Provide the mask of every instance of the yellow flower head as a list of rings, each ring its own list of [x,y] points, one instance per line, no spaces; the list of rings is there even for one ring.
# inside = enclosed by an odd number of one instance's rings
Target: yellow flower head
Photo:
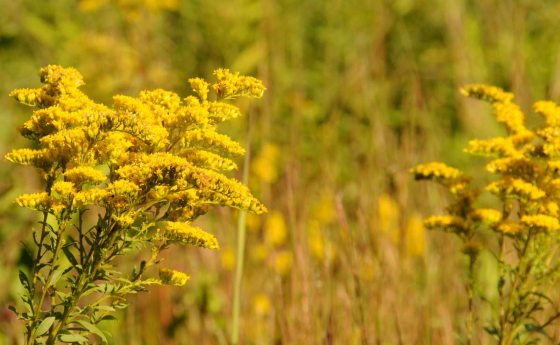
[[[518,178],[508,178],[492,182],[485,188],[490,192],[497,195],[503,195],[513,197],[523,198],[531,200],[536,200],[544,197],[546,193],[536,186],[528,182]]]
[[[500,211],[493,209],[483,208],[479,208],[481,209],[474,209],[472,212],[471,216],[473,220],[482,222],[483,223],[491,226],[494,225],[500,221],[501,221],[502,217],[502,213]]]
[[[440,229],[451,232],[458,233],[465,233],[469,231],[470,227],[469,223],[465,219],[455,216],[431,216],[424,221],[424,225],[429,229]]]
[[[166,268],[159,268],[159,277],[162,283],[164,284],[177,286],[181,286],[185,285],[190,278],[188,275],[182,272]]]
[[[512,93],[506,92],[500,88],[492,86],[481,84],[469,84],[460,89],[460,90],[463,95],[479,99],[493,103],[505,103],[513,101],[514,96]]]
[[[495,227],[496,230],[505,234],[512,235],[514,235],[520,233],[522,229],[521,224],[518,224],[520,223],[512,221],[506,220],[497,224]]]
[[[217,239],[212,235],[199,228],[186,223],[176,222],[169,222],[169,221],[164,224],[162,235],[164,239],[172,243],[177,243],[196,246],[199,247],[211,249],[219,249],[219,245]]]
[[[68,181],[78,185],[85,182],[98,183],[102,182],[106,180],[106,176],[100,171],[92,167],[86,166],[81,166],[67,170],[64,174],[65,179]]]
[[[556,127],[560,126],[560,107],[555,103],[551,101],[537,101],[533,106],[534,111],[542,116],[545,120],[546,125],[552,127]]]
[[[463,175],[459,170],[451,167],[443,163],[439,162],[432,162],[434,163],[422,164],[418,165],[411,170],[417,180],[426,179],[432,179],[448,181],[449,180],[455,180],[461,178]]]
[[[522,217],[521,220],[522,223],[530,228],[536,228],[545,231],[555,231],[560,228],[560,224],[558,218],[547,215],[541,214],[536,215],[527,215]]]
[[[19,206],[29,208],[40,210],[48,209],[49,203],[49,195],[45,192],[40,192],[42,193],[24,194],[16,198],[16,202]]]

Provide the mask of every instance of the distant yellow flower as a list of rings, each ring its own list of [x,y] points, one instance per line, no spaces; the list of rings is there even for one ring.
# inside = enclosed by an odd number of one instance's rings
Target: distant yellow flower
[[[264,228],[265,230],[265,243],[274,246],[279,246],[283,245],[286,241],[288,233],[287,232],[287,228],[285,223],[283,214],[279,211],[272,211],[268,216],[266,220]]]
[[[221,259],[221,264],[224,269],[230,271],[234,269],[235,267],[236,258],[236,254],[234,250],[232,248],[228,247],[223,249],[222,248]]]
[[[312,207],[311,217],[322,225],[328,225],[334,222],[336,218],[335,197],[332,192],[325,192],[321,194],[313,208]]]
[[[251,167],[251,171],[253,175],[261,181],[270,184],[275,182],[278,178],[278,170],[279,148],[273,144],[267,142],[261,149],[257,156],[253,159]]]
[[[271,303],[269,297],[265,294],[263,293],[259,293],[254,296],[253,301],[253,306],[255,314],[259,316],[265,316],[269,314],[271,310]]]
[[[282,276],[286,276],[290,271],[293,265],[293,255],[291,251],[286,250],[282,250],[275,255],[273,266],[274,268],[277,273]]]
[[[378,225],[374,229],[378,229],[382,233],[386,235],[391,240],[394,245],[398,245],[400,242],[400,227],[399,223],[400,215],[400,209],[397,202],[389,194],[381,194],[377,201],[377,205]]]
[[[406,249],[407,253],[413,256],[423,256],[426,251],[426,232],[423,224],[422,217],[418,214],[414,212],[407,220],[405,231],[406,241]]]
[[[257,243],[259,244],[254,244],[251,248],[249,252],[250,259],[257,263],[260,263],[266,260],[269,255],[271,251],[271,249],[268,245]]]

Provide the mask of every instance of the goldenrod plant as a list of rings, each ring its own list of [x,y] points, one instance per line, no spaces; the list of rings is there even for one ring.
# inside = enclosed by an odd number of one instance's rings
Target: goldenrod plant
[[[514,95],[498,88],[484,85],[468,85],[461,90],[462,94],[491,103],[497,121],[504,125],[507,135],[488,139],[478,139],[470,141],[465,151],[470,154],[486,157],[490,159],[485,168],[492,178],[483,188],[477,189],[472,181],[459,170],[438,162],[420,165],[411,170],[417,180],[434,180],[449,190],[454,199],[446,209],[447,214],[429,217],[424,223],[428,228],[445,230],[455,234],[464,242],[464,252],[470,257],[468,290],[469,302],[469,317],[467,321],[467,343],[476,342],[473,338],[476,309],[474,303],[476,261],[481,251],[489,251],[497,260],[499,271],[495,301],[480,295],[481,300],[490,301],[494,317],[484,328],[500,345],[521,344],[537,344],[551,337],[550,330],[560,316],[560,312],[554,300],[553,287],[557,286],[560,266],[558,258],[559,241],[560,163],[560,107],[551,101],[539,101],[534,104],[533,110],[542,117],[542,123],[536,129],[529,129],[525,124],[525,115],[513,101]],[[480,198],[486,192],[494,196],[493,208],[482,207]]]
[[[244,154],[244,149],[229,137],[216,131],[218,124],[241,115],[240,109],[228,102],[239,97],[260,98],[265,89],[259,80],[220,69],[214,72],[216,80],[213,84],[197,77],[189,80],[194,95],[182,99],[175,93],[159,89],[140,92],[139,97],[115,96],[113,107],[95,103],[78,89],[84,82],[78,70],[51,65],[40,70],[42,87],[34,89],[19,89],[10,93],[16,100],[34,109],[31,117],[20,129],[21,134],[32,142],[31,148],[14,149],[5,156],[9,161],[37,168],[45,182],[45,191],[19,196],[16,201],[19,205],[41,212],[41,220],[32,237],[35,248],[31,272],[20,272],[20,279],[25,291],[22,297],[25,308],[15,312],[25,324],[25,343],[30,345],[63,343],[84,344],[94,341],[107,342],[106,336],[98,326],[101,321],[111,319],[117,309],[126,308],[126,295],[146,290],[146,286],[164,284],[183,286],[189,278],[185,273],[161,266],[160,253],[171,245],[189,245],[211,249],[219,248],[217,238],[191,223],[217,205],[263,213],[267,209],[240,183],[222,172],[237,168],[231,157]],[[148,253],[131,271],[119,268],[115,261],[122,255],[133,256],[140,252]]]

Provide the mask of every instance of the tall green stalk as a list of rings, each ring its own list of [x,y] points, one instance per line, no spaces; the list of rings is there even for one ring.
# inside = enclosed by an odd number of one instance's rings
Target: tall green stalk
[[[236,265],[235,280],[233,304],[232,329],[231,341],[232,345],[237,345],[239,342],[239,325],[241,285],[243,273],[244,258],[246,235],[246,210],[243,209],[239,211],[238,226],[237,232],[238,236],[236,259]],[[248,115],[248,119],[246,143],[246,154],[244,158],[244,163],[242,173],[242,183],[247,186],[249,175],[250,153],[251,133],[251,113],[249,110]]]

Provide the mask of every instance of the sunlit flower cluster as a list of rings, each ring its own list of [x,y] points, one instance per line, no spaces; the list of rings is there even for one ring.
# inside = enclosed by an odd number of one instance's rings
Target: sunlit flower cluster
[[[492,159],[484,168],[495,178],[485,186],[484,190],[498,196],[501,210],[475,207],[480,191],[471,186],[459,170],[447,166],[439,162],[420,165],[411,170],[416,179],[431,179],[447,187],[455,197],[455,201],[447,208],[448,215],[430,217],[424,223],[431,228],[439,228],[452,231],[467,239],[473,237],[477,228],[483,225],[509,236],[520,236],[531,230],[547,232],[556,230],[560,227],[558,220],[558,202],[560,202],[560,191],[558,182],[560,143],[560,107],[551,101],[540,101],[535,103],[534,110],[545,119],[540,127],[533,130],[528,129],[525,124],[525,115],[513,101],[513,95],[498,88],[484,85],[468,85],[461,90],[463,94],[491,103],[497,121],[504,125],[508,136],[471,140],[466,150],[470,154],[483,156]],[[464,188],[456,190],[457,180],[463,180]]]
[[[14,149],[5,156],[14,163],[34,166],[40,170],[46,182],[46,192],[21,195],[16,202],[21,206],[42,211],[59,218],[69,217],[91,205],[102,207],[122,234],[135,229],[146,229],[155,224],[165,224],[157,234],[145,239],[149,241],[163,240],[167,243],[187,244],[214,249],[220,248],[214,236],[189,223],[217,204],[262,213],[267,210],[243,184],[221,172],[238,168],[232,158],[244,154],[244,149],[228,136],[218,132],[217,126],[220,122],[239,116],[242,112],[228,101],[240,97],[261,97],[265,89],[259,80],[222,69],[215,71],[216,83],[211,83],[197,77],[189,81],[194,94],[183,99],[175,93],[159,89],[140,92],[138,97],[118,95],[114,97],[112,107],[96,103],[87,97],[79,88],[85,82],[76,69],[51,65],[41,69],[42,87],[34,89],[17,89],[10,94],[21,103],[34,108],[32,116],[20,129],[21,134],[36,143],[33,148]],[[163,270],[162,277],[174,284],[180,285],[187,279]]]

